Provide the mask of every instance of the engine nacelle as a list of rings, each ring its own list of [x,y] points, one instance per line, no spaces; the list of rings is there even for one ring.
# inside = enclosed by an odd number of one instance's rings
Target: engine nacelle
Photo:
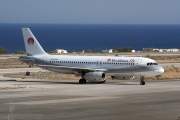
[[[126,80],[133,80],[134,78],[134,76],[111,76],[112,80],[113,79]]]
[[[100,82],[105,81],[106,77],[104,72],[90,72],[86,73],[83,77],[87,80],[93,82]]]

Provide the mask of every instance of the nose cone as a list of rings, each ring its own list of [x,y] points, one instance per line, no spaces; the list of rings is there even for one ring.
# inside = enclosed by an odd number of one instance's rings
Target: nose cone
[[[164,68],[162,67],[157,68],[159,69],[153,70],[159,75],[161,74],[164,73]]]

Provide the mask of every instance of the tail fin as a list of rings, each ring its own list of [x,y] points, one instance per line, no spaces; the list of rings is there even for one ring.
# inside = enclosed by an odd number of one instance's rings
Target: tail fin
[[[23,35],[24,39],[24,42],[26,50],[28,56],[39,55],[47,54],[43,49],[33,34],[29,28],[22,28]]]

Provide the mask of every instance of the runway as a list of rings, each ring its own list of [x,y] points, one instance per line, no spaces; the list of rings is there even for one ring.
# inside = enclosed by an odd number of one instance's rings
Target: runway
[[[14,110],[11,115],[12,119],[17,120],[52,120],[56,119],[65,120],[103,120],[110,120],[108,119],[117,120],[170,120],[177,119],[180,115],[180,80],[150,81],[146,81],[146,85],[144,86],[139,85],[139,81],[132,81],[110,80],[105,84],[95,84],[91,83],[80,85],[77,80],[52,80],[54,81],[46,80],[18,79],[0,78],[0,118],[5,119],[9,110],[9,103],[14,106]]]

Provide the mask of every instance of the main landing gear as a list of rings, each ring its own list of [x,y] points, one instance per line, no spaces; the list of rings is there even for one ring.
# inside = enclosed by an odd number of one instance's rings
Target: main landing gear
[[[107,81],[105,80],[100,83],[105,83]]]
[[[141,76],[140,79],[140,85],[145,85],[145,83],[144,76]]]
[[[29,63],[29,67],[32,67],[34,65],[31,63]]]
[[[87,82],[85,78],[84,79],[85,72],[83,72],[81,76],[82,77],[79,81],[79,84],[86,84],[86,82]]]
[[[86,83],[86,79],[83,78],[79,80],[79,84],[85,84]]]

